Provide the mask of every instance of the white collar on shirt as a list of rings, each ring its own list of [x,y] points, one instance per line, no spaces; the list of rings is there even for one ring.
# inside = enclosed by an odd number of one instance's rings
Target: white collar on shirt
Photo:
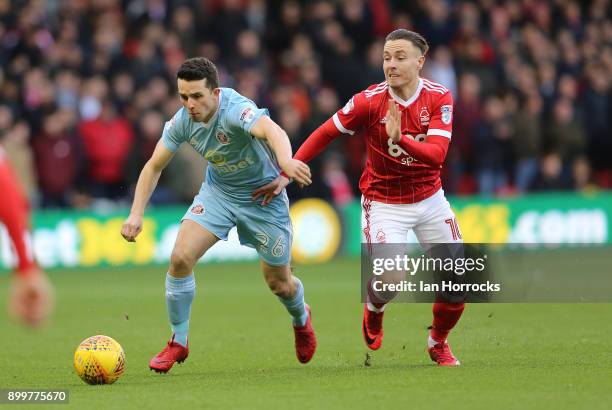
[[[420,93],[423,86],[423,81],[420,77],[419,80],[417,88],[414,93],[408,100],[404,100],[396,94],[394,92],[390,86],[388,89],[389,93],[394,100],[401,105],[405,107],[406,107],[413,103],[418,97]]]

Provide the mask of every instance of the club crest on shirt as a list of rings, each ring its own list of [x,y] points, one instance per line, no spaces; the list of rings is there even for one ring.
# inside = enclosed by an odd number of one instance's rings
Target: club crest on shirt
[[[229,143],[230,141],[228,136],[221,131],[220,131],[216,134],[216,138],[219,143],[224,145]]]
[[[255,113],[251,107],[246,107],[242,112],[240,116],[240,121],[244,122],[245,123],[249,123],[254,119],[255,115]]]
[[[381,229],[380,228],[377,232],[376,237],[377,242],[380,243],[386,243],[386,236],[385,232]]]
[[[428,113],[427,107],[422,107],[419,114],[421,125],[423,125],[425,126],[429,124],[430,118],[429,111]]]
[[[205,211],[205,209],[203,205],[201,204],[195,204],[190,210],[191,213],[195,215],[202,215]]]
[[[352,111],[354,108],[354,97],[352,97],[346,104],[343,108],[342,111],[345,115]]]
[[[440,107],[441,115],[441,119],[443,123],[447,125],[451,123],[452,117],[452,105],[444,105]]]

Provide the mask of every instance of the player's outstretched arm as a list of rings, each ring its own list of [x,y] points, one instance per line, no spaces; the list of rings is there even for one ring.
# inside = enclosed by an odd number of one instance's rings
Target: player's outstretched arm
[[[167,148],[160,139],[152,155],[143,168],[141,172],[136,186],[134,198],[130,214],[122,226],[121,234],[128,242],[134,242],[137,235],[141,232],[143,220],[144,211],[151,195],[157,184],[162,171],[173,157],[174,153]]]
[[[296,153],[294,157],[295,158],[307,163],[321,153],[330,143],[341,135],[342,135],[335,126],[332,118],[330,118],[309,135],[309,137],[305,140]]]
[[[281,127],[268,117],[264,115],[260,117],[252,128],[251,133],[254,137],[265,140],[268,142],[277,158],[280,166],[287,176],[293,179],[301,185],[309,185],[311,182],[311,175],[309,167],[301,161],[292,158],[292,151],[289,139],[286,133]]]
[[[294,159],[306,163],[316,156],[328,146],[334,139],[341,135],[334,123],[332,118],[330,118],[312,133],[302,145],[294,156]],[[289,184],[289,176],[286,172],[282,172],[275,180],[266,185],[259,188],[253,192],[252,199],[255,200],[260,197],[263,197],[261,205],[265,206]],[[304,184],[300,184],[302,187]]]

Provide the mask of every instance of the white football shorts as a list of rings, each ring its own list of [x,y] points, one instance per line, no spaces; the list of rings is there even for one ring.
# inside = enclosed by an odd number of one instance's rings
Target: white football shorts
[[[420,245],[448,243],[462,243],[462,236],[450,205],[444,195],[444,191],[441,189],[432,196],[419,202],[411,204],[389,204],[370,200],[362,196],[362,243],[372,244],[391,243],[404,243],[411,242],[408,237],[412,230]]]

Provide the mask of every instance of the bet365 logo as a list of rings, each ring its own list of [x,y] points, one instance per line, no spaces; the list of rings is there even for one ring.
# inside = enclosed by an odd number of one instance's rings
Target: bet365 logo
[[[395,158],[402,156],[400,155],[405,155],[405,157],[401,159],[401,163],[405,165],[410,165],[417,160],[411,156],[397,144],[396,145],[390,137],[388,140],[388,154]],[[416,137],[409,134],[404,134],[413,140],[420,142],[425,142],[426,134],[418,134]]]
[[[245,158],[238,161],[229,164],[225,156],[214,150],[208,150],[204,156],[209,163],[214,166],[217,171],[222,174],[226,174],[233,173],[240,170],[247,168],[256,163],[249,155]]]

